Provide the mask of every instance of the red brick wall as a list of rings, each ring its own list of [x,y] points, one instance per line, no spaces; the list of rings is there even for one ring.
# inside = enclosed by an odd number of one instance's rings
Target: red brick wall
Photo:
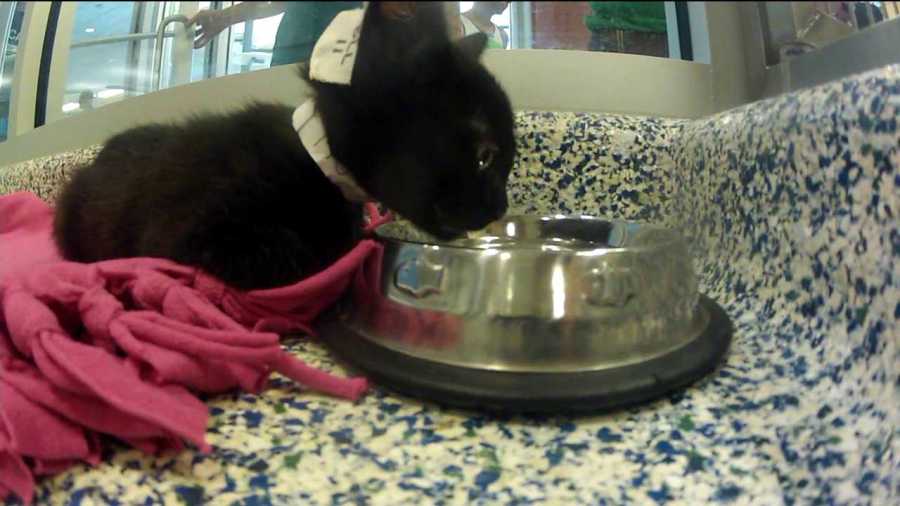
[[[562,1],[558,2],[532,2],[532,13],[533,49],[564,49],[587,50],[591,34],[585,25],[584,17],[591,12],[588,2],[575,2]]]

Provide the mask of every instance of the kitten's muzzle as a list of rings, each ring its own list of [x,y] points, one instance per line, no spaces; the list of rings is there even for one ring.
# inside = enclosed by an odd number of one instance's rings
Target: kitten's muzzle
[[[446,210],[439,203],[434,206],[437,227],[441,233],[430,232],[445,240],[460,237],[468,231],[474,231],[482,229],[491,223],[505,216],[507,209],[507,200],[505,194],[501,198],[494,202],[468,208],[458,207]]]

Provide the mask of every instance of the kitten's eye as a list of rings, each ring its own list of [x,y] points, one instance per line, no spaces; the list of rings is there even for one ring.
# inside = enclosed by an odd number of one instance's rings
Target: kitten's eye
[[[492,165],[497,149],[495,146],[487,144],[483,144],[479,146],[476,156],[479,170],[484,170],[488,168]]]

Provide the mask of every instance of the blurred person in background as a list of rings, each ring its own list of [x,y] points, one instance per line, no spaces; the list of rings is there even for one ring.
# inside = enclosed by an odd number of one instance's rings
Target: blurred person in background
[[[506,10],[510,2],[494,2],[476,1],[470,10],[461,14],[460,19],[464,32],[465,36],[480,32],[485,33],[488,37],[487,49],[504,49],[508,47],[509,41],[509,35],[501,28],[494,24],[491,20],[493,16],[501,14]]]
[[[235,24],[266,18],[283,13],[275,38],[270,66],[290,64],[308,60],[318,39],[338,13],[347,10],[362,7],[363,2],[334,1],[286,2],[260,2],[252,1],[236,4],[223,10],[201,10],[188,23],[189,27],[197,25],[194,48],[202,48],[226,29]]]

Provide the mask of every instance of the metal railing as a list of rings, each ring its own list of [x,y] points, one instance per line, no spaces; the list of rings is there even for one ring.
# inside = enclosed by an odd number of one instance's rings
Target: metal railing
[[[118,43],[123,42],[131,42],[147,40],[155,40],[153,59],[152,76],[153,91],[159,90],[161,85],[162,72],[161,72],[164,43],[165,39],[172,38],[176,35],[174,31],[168,32],[165,31],[170,24],[177,23],[187,24],[190,20],[187,16],[178,14],[166,17],[160,23],[156,32],[135,33],[117,36],[101,37],[83,41],[76,42],[71,44],[71,49]]]
[[[178,22],[184,24],[186,28],[190,20],[186,15],[176,14],[165,18],[161,21],[157,30],[156,39],[156,44],[154,53],[153,72],[154,85],[153,90],[155,91],[160,89],[161,81],[161,71],[163,46],[165,35],[165,30],[169,24]]]
[[[72,43],[70,47],[73,49],[86,47],[124,42],[129,42],[156,39],[159,36],[155,33],[137,33],[118,36],[103,37],[82,41]],[[170,37],[174,36],[174,32],[169,32],[164,34],[164,37]]]

